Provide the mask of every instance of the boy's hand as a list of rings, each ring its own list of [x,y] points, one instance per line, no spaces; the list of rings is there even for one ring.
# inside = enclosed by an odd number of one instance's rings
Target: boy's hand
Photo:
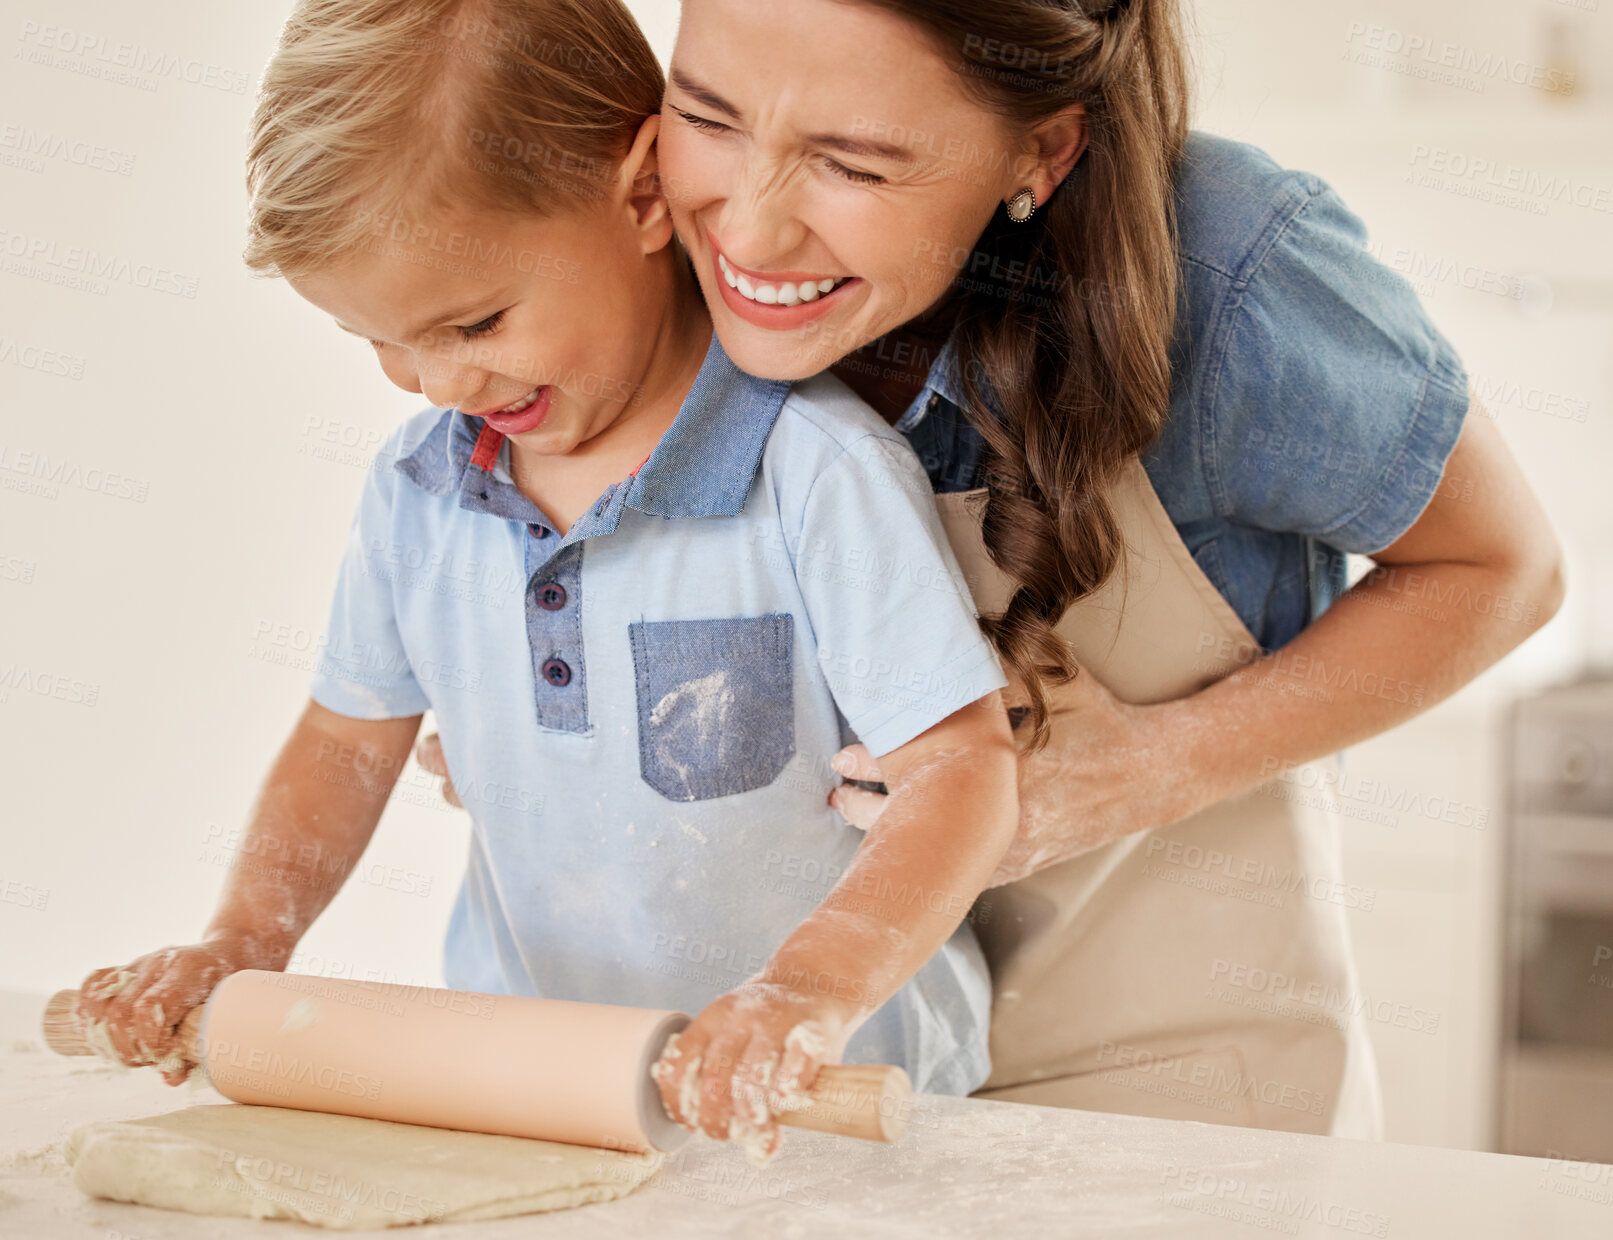
[[[792,1106],[811,1086],[821,1065],[838,1061],[848,1034],[848,1012],[834,1000],[779,984],[751,979],[709,1005],[687,1028],[673,1038],[652,1071],[668,1114],[683,1127],[719,1140],[741,1138],[752,1161],[762,1161],[776,1153],[781,1138],[774,1117]]]
[[[82,982],[76,1012],[86,1030],[104,1019],[106,1037],[94,1039],[105,1054],[108,1040],[122,1062],[132,1067],[165,1063],[161,1074],[169,1085],[179,1085],[188,1077],[191,1064],[183,1058],[176,1030],[187,1014],[205,1001],[216,984],[228,974],[247,968],[283,969],[288,954],[246,932],[221,931],[202,943],[165,948],[140,957],[124,966],[96,970]]]

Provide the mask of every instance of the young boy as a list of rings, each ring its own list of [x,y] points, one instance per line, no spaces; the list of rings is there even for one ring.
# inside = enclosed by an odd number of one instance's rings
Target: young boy
[[[901,1063],[921,1090],[966,1093],[985,1080],[989,978],[963,916],[1002,855],[1017,822],[1014,747],[997,691],[1005,683],[940,530],[925,474],[904,443],[832,377],[791,386],[747,377],[723,355],[654,183],[660,67],[618,0],[505,0],[501,3],[303,0],[266,75],[251,152],[251,266],[276,274],[372,347],[390,380],[433,403],[391,438],[365,483],[309,704],[266,781],[250,830],[291,861],[280,876],[233,871],[203,943],[141,957],[121,993],[83,1003],[131,1063],[162,1060],[179,1020],[231,969],[282,966],[312,921],[365,847],[426,710],[437,712],[474,825],[467,871],[450,923],[443,969],[452,988],[702,1011],[657,1068],[667,1110],[684,1124],[777,1147],[772,1115],[828,1060]],[[894,795],[867,841],[827,807],[828,760],[852,732],[879,758]],[[452,582],[484,570],[521,588],[470,599]],[[332,753],[359,754],[366,779],[330,779]],[[844,281],[829,271],[808,273],[827,300]]]

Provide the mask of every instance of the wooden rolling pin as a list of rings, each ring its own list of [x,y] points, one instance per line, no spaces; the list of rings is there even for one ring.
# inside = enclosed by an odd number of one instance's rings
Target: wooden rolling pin
[[[671,1036],[690,1022],[682,1013],[248,970],[229,975],[177,1028],[186,1060],[203,1065],[216,1091],[235,1101],[642,1152],[677,1150],[690,1135],[667,1116],[649,1071]],[[807,1107],[778,1116],[779,1124],[885,1143],[900,1139],[910,1110],[911,1084],[902,1068],[878,1064],[820,1067]],[[80,994],[66,989],[49,1000],[43,1016],[43,1035],[50,1048],[64,1055],[95,1054],[75,1010]]]

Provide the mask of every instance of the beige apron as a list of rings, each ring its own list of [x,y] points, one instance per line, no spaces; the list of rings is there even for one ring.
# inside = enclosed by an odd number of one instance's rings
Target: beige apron
[[[982,896],[975,925],[993,973],[992,1076],[977,1096],[1020,1102],[1362,1138],[1381,1136],[1381,1103],[1345,921],[1346,907],[1370,904],[1371,895],[1341,881],[1335,759],[1282,773],[1258,789],[1210,806],[1173,827],[1138,832]],[[1194,561],[1135,459],[1118,482],[1113,501],[1128,553],[1106,587],[1074,605],[1059,627],[1081,667],[1123,702],[1146,704],[1186,697],[1259,654],[1254,637]],[[944,526],[982,613],[1001,612],[1012,584],[988,559],[980,529],[980,491],[936,496]]]

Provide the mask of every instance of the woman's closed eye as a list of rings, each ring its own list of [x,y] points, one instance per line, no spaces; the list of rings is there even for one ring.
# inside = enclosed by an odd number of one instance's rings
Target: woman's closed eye
[[[849,168],[830,158],[824,157],[824,164],[835,174],[853,183],[867,185],[884,184],[886,179],[879,175],[860,171]]]
[[[823,165],[837,176],[853,183],[866,185],[883,184],[886,179],[882,176],[850,168],[831,158],[823,157]],[[731,132],[731,127],[708,118],[673,107],[672,111],[686,123],[699,130],[712,133]]]
[[[697,129],[709,132],[721,132],[726,131],[730,128],[722,123],[675,108],[671,109],[685,122]]]

